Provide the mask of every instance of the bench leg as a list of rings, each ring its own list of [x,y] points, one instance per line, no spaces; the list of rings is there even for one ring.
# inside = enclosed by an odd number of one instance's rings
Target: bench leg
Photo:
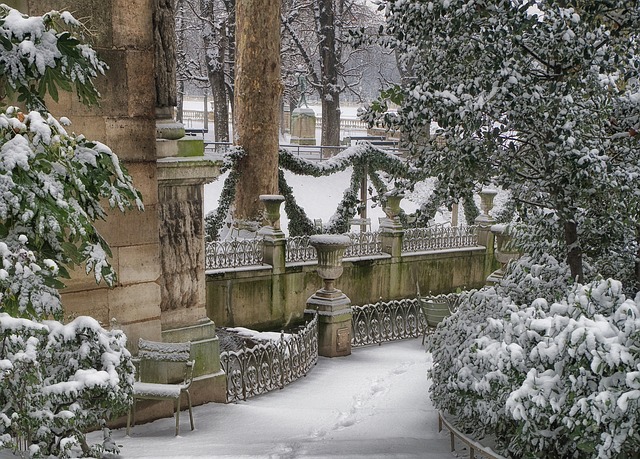
[[[179,424],[180,408],[181,394],[180,394],[176,401],[175,414],[176,424],[175,435],[178,436],[179,434]]]
[[[186,392],[188,400],[188,404],[190,420],[191,430],[194,430],[194,423],[192,411],[192,406],[191,397],[189,391],[187,390]]]
[[[130,436],[130,431],[131,427],[135,426],[135,399],[133,399],[132,404],[129,409],[127,420],[127,423],[126,436]]]

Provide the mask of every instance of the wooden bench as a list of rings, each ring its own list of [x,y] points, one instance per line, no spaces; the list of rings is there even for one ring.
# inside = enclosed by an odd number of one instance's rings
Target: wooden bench
[[[186,394],[188,402],[191,430],[195,430],[192,411],[191,397],[189,391],[193,378],[193,369],[195,361],[191,359],[191,343],[166,343],[150,341],[140,338],[138,358],[140,370],[146,367],[145,363],[182,364],[184,368],[184,377],[180,383],[166,383],[146,382],[140,381],[143,371],[138,371],[138,378],[133,387],[133,401],[129,411],[127,422],[127,437],[130,432],[130,428],[135,425],[135,406],[137,400],[175,400],[175,405],[176,437],[179,433],[179,419],[182,395]]]

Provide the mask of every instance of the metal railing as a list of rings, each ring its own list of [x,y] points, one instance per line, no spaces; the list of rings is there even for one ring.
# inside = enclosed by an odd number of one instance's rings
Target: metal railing
[[[477,246],[477,226],[464,226],[450,227],[438,225],[433,227],[423,228],[412,228],[406,229],[403,238],[402,251],[410,253],[431,250],[436,250],[471,247]]]
[[[286,250],[285,261],[289,263],[297,262],[312,261],[317,259],[317,254],[315,248],[310,245],[308,235],[301,236],[294,236],[287,238],[286,245]]]
[[[412,253],[425,251],[472,247],[477,246],[477,226],[450,227],[437,226],[430,228],[413,228],[405,230],[402,248],[403,253]],[[234,268],[244,266],[257,266],[263,264],[262,239],[234,239],[223,241],[208,242],[206,246],[206,269]],[[345,250],[344,258],[366,257],[383,253],[381,239],[383,234],[378,231],[366,231],[362,232],[346,233],[352,239],[352,245]],[[309,243],[309,236],[293,236],[286,239],[286,248],[285,263],[292,263],[313,261],[317,259],[316,251]]]
[[[427,322],[421,310],[420,300],[416,298],[393,300],[386,302],[382,301],[372,304],[352,307],[353,318],[352,323],[352,343],[354,347],[423,336],[428,328]],[[447,301],[451,310],[455,310],[460,296],[453,293],[421,298],[422,300]]]
[[[344,250],[344,258],[351,258],[382,254],[381,232],[364,231],[366,232],[348,233],[344,234],[351,238],[352,244]],[[287,238],[285,261],[290,263],[295,262],[299,262],[312,261],[317,259],[317,255],[316,251],[309,243],[309,236],[295,236]]]
[[[382,250],[381,233],[377,231],[362,231],[364,232],[351,233],[345,234],[351,238],[351,245],[345,249],[344,258],[349,258],[358,257],[381,254]]]
[[[227,402],[233,402],[246,399],[257,395],[281,388],[307,374],[318,361],[318,324],[317,315],[297,333],[288,335],[282,334],[280,340],[257,345],[251,348],[246,348],[239,351],[230,351],[221,353],[221,366],[227,376]]]
[[[261,238],[247,239],[241,239],[235,238],[230,240],[210,242],[206,244],[205,259],[205,269],[237,268],[243,266],[257,266],[263,264],[263,242]]]
[[[471,438],[467,435],[456,428],[453,423],[446,419],[440,411],[438,414],[438,431],[441,432],[445,428],[449,429],[450,441],[450,450],[453,454],[455,450],[455,440],[456,438],[468,448],[470,459],[480,458],[489,459],[506,459],[505,457],[492,450],[492,449]]]

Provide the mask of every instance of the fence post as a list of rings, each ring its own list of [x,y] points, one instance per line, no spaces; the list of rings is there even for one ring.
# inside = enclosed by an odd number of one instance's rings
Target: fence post
[[[260,195],[259,197],[265,206],[265,218],[268,222],[268,226],[263,226],[257,233],[263,237],[263,262],[272,266],[274,274],[282,274],[285,270],[286,235],[280,230],[280,206],[284,199],[283,195]]]

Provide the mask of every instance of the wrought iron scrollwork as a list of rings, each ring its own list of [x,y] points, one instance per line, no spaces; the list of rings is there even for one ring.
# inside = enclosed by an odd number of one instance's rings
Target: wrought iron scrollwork
[[[252,239],[239,239],[235,238],[230,240],[209,242],[206,246],[205,265],[205,269],[235,268],[245,266],[257,266],[263,264],[263,244],[262,239],[258,238]]]
[[[238,351],[229,351],[221,353],[221,365],[227,376],[227,402],[242,400],[283,387],[305,375],[318,361],[318,346],[317,342],[318,324],[316,316],[298,332],[293,334],[282,334],[280,339],[276,341],[261,343],[251,348],[245,348]]]
[[[427,330],[428,326],[426,320],[421,311],[419,299],[415,298],[396,300],[352,307],[353,314],[352,331],[352,347],[361,346],[422,336]],[[425,297],[423,300],[444,301],[448,303],[451,311],[456,310],[460,296],[456,293]]]

